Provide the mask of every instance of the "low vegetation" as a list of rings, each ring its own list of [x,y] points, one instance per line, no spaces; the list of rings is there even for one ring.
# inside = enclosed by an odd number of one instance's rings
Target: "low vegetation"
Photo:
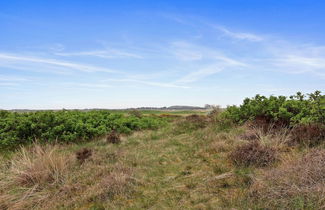
[[[272,96],[268,97],[257,95],[253,99],[246,98],[243,102],[243,104],[238,107],[236,106],[231,106],[223,113],[224,117],[232,120],[233,122],[241,124],[250,120],[254,120],[258,123],[262,125],[268,125],[272,123],[275,126],[292,126],[301,123],[305,124],[308,123],[325,123],[325,95],[322,95],[320,91],[315,91],[314,93],[308,94],[308,98],[303,94],[299,92],[295,95],[291,96],[288,98],[284,96]]]
[[[224,110],[217,107],[206,113],[201,112],[181,114],[170,113],[154,114],[133,110],[122,113],[113,113],[106,111],[94,111],[86,112],[70,111],[23,113],[2,112],[0,140],[3,149],[0,158],[0,209],[199,209],[325,209],[325,173],[324,96],[317,91],[306,98],[300,93],[292,97],[272,97],[257,96],[252,99],[246,99],[242,106],[232,106]]]
[[[17,148],[18,145],[29,144],[35,141],[46,142],[46,143],[53,142],[59,143],[62,142],[68,143],[73,142],[87,141],[105,135],[113,130],[120,133],[129,134],[133,131],[147,129],[156,129],[167,123],[164,119],[153,115],[149,116],[142,116],[132,113],[128,115],[112,113],[108,111],[64,111],[44,111],[20,113],[5,111],[0,111],[0,149]]]
[[[320,123],[312,123],[308,124],[302,124],[295,126],[292,130],[292,143],[297,143],[303,145],[310,146],[314,146],[319,144],[323,142],[325,138],[325,125]]]
[[[250,166],[263,167],[268,166],[275,162],[277,158],[276,157],[276,150],[273,148],[269,146],[263,145],[258,141],[253,141],[242,145],[241,145],[235,148],[235,149],[232,153],[231,152],[229,158],[233,161],[235,165],[240,166],[246,167]]]
[[[281,165],[276,168],[272,168],[264,171],[257,175],[256,180],[251,188],[250,196],[252,196],[253,200],[257,198],[258,205],[266,206],[266,205],[275,209],[279,208],[304,209],[320,209],[325,208],[325,150],[322,149],[308,151],[303,157],[295,158],[289,158],[283,161]]]

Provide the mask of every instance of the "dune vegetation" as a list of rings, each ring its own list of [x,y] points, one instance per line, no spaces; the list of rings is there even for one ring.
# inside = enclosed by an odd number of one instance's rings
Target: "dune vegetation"
[[[0,112],[0,144],[1,148],[0,165],[0,209],[325,209],[325,96],[318,91],[305,97],[302,93],[290,97],[260,96],[245,100],[241,106],[231,106],[226,109],[215,108],[205,113],[201,111],[196,114],[165,113],[148,113],[134,110],[117,113],[106,111],[45,111],[25,113],[17,113],[5,111]]]

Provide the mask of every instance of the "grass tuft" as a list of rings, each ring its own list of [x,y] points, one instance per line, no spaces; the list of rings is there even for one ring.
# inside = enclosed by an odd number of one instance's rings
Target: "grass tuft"
[[[65,157],[61,156],[57,153],[57,146],[44,146],[36,145],[29,150],[25,148],[21,148],[20,150],[11,162],[11,166],[10,169],[12,173],[13,180],[24,186],[31,186],[49,184],[54,184],[62,182],[64,175],[67,170],[68,165],[68,161]]]
[[[9,165],[7,170],[2,170],[0,176],[2,179],[0,183],[0,207],[4,209],[23,209],[35,207],[40,203],[48,198],[49,194],[45,191],[50,188],[55,188],[63,183],[68,173],[68,169],[71,162],[71,158],[67,156],[58,153],[58,147],[50,145],[44,146],[36,144],[29,148],[21,148],[14,156]]]
[[[268,166],[275,162],[277,158],[276,150],[273,148],[265,145],[261,145],[261,143],[257,141],[253,141],[237,147],[234,151],[230,153],[229,157],[235,165],[240,166],[248,167],[249,166],[263,167]]]

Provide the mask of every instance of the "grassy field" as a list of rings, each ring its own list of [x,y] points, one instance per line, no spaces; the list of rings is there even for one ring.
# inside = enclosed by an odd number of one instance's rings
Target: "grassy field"
[[[317,209],[324,208],[324,201],[319,197],[324,195],[325,167],[323,161],[325,157],[325,147],[323,143],[315,148],[288,145],[289,134],[284,129],[276,134],[264,133],[260,130],[250,128],[246,126],[234,126],[227,128],[221,126],[206,116],[185,117],[181,115],[167,125],[156,130],[137,131],[131,135],[122,135],[120,144],[112,144],[103,139],[78,144],[56,145],[31,145],[2,156],[1,167],[0,204],[3,209],[24,209],[28,208],[49,209],[232,209],[275,209],[279,208],[288,209]],[[248,139],[255,135],[263,148],[271,145],[276,152],[276,160],[262,166],[257,164],[240,165],[231,156],[243,145],[247,145]],[[294,165],[303,162],[304,167],[299,166]],[[299,178],[297,172],[306,177]],[[310,161],[314,162],[308,166]],[[269,178],[270,174],[274,179]]]
[[[11,190],[12,198],[5,197],[1,201],[6,202],[10,205],[14,204],[21,205],[39,205],[39,208],[51,207],[60,208],[84,208],[103,209],[128,208],[132,209],[151,208],[155,209],[184,207],[185,208],[198,208],[202,207],[213,208],[220,206],[227,205],[220,196],[227,196],[222,191],[227,188],[215,186],[211,189],[211,185],[218,185],[212,178],[217,175],[232,170],[231,166],[226,159],[226,154],[232,143],[225,139],[231,138],[233,134],[215,134],[212,128],[205,128],[188,133],[188,131],[180,132],[177,128],[173,123],[159,130],[137,132],[130,136],[123,137],[121,144],[108,144],[101,140],[79,145],[59,146],[47,148],[49,150],[54,151],[53,156],[66,157],[63,159],[69,159],[67,169],[63,172],[61,180],[54,185],[46,183],[42,186],[40,191],[30,192],[29,188],[17,192],[19,185],[6,186]],[[82,148],[86,148],[92,151],[92,156],[81,164],[75,160],[74,154]],[[233,194],[242,187],[237,184],[229,189],[229,193]],[[3,174],[7,178],[13,178],[8,170],[9,175]],[[26,198],[20,201],[21,196]],[[107,187],[103,182],[107,181]]]
[[[184,125],[185,118],[181,117],[163,128],[152,131],[140,131],[128,136],[123,136],[120,144],[111,144],[102,139],[86,143],[79,144],[47,146],[33,145],[12,153],[2,158],[1,175],[1,191],[0,202],[3,208],[16,209],[32,208],[69,209],[228,209],[232,208],[245,209],[262,209],[268,206],[297,209],[321,208],[322,201],[317,201],[317,190],[313,196],[310,191],[307,198],[303,193],[282,198],[275,203],[270,199],[266,204],[262,197],[267,195],[277,199],[274,194],[268,195],[264,188],[260,186],[256,187],[258,181],[266,184],[263,180],[273,169],[279,169],[278,173],[288,168],[283,168],[288,161],[299,161],[302,156],[309,153],[310,148],[290,147],[283,144],[288,136],[284,133],[276,136],[266,134],[259,137],[264,145],[272,144],[278,151],[277,162],[266,167],[238,166],[229,159],[229,154],[237,147],[248,142],[241,137],[247,132],[247,127],[234,127],[225,131],[218,129],[218,126],[211,122],[204,126],[197,126],[203,123],[192,122],[195,126]],[[76,158],[76,153],[85,148],[91,152],[90,156],[81,161]],[[256,197],[252,196],[252,190],[256,190],[263,195]],[[282,181],[274,179],[275,183],[267,183],[275,188],[276,181]],[[324,145],[320,145],[318,149],[325,149]]]

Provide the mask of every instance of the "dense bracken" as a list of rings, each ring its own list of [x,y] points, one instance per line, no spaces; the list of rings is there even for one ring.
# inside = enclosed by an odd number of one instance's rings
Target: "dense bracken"
[[[36,140],[40,140],[42,142],[51,142],[55,141],[60,142],[75,142],[85,140],[89,140],[99,136],[102,136],[114,130],[120,133],[124,133],[128,134],[134,130],[149,129],[159,128],[167,120],[153,116],[144,116],[138,117],[134,115],[127,115],[113,113],[106,111],[92,111],[86,112],[61,110],[63,111],[44,111],[21,113],[5,111],[0,111],[0,148],[13,148],[18,146],[18,145],[31,143]]]

